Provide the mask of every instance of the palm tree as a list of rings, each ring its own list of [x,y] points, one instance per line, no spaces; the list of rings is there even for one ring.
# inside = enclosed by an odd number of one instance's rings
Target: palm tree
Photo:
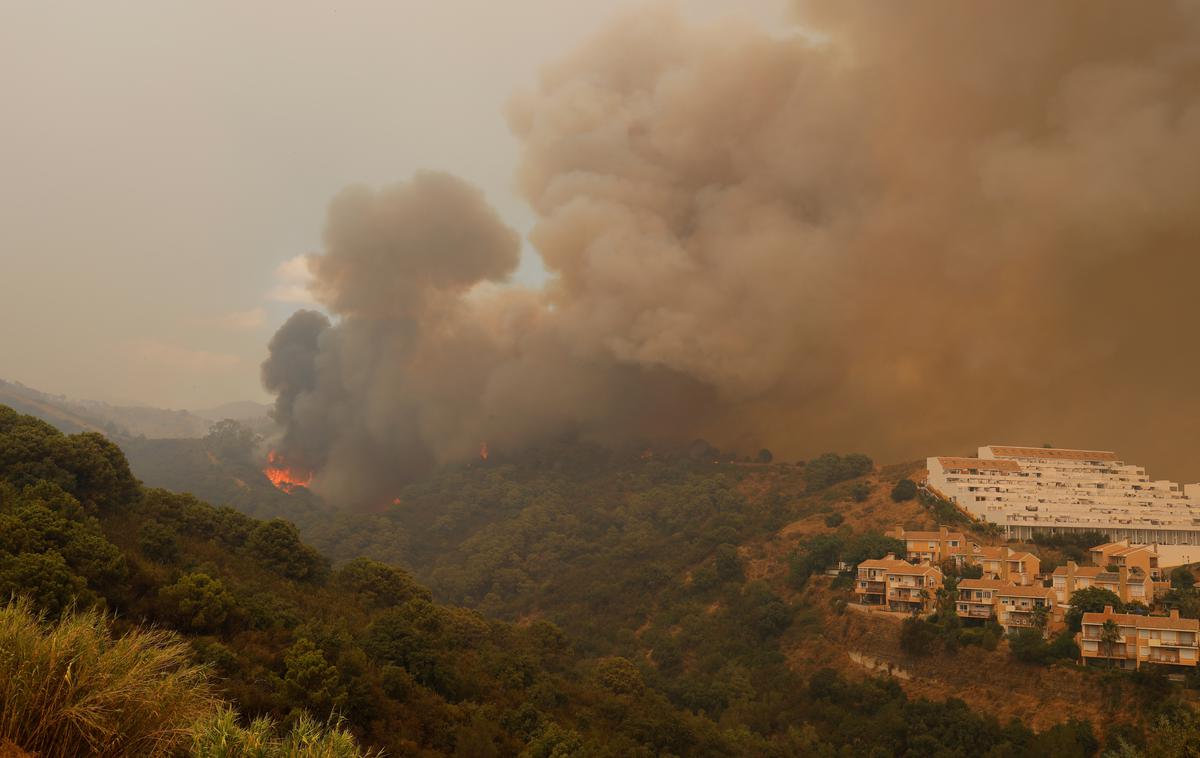
[[[1113,646],[1121,641],[1120,629],[1113,619],[1107,619],[1101,627],[1100,641],[1104,646],[1109,662],[1110,668],[1113,664]]]
[[[1032,611],[1032,623],[1035,628],[1044,635],[1049,621],[1049,609],[1043,604],[1037,604]]]

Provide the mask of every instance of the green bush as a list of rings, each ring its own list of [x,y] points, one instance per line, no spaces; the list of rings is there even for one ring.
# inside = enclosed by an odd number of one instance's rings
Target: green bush
[[[808,462],[804,469],[804,475],[809,491],[821,490],[840,482],[870,473],[873,469],[873,461],[863,454],[850,454],[843,457],[834,453],[825,453]]]
[[[918,489],[915,482],[907,478],[903,478],[897,482],[891,491],[890,496],[893,501],[900,502],[914,499],[918,493]]]
[[[86,580],[73,573],[61,554],[53,550],[42,553],[26,553],[0,558],[0,598],[19,596],[27,598],[38,609],[52,616],[57,616],[73,605],[88,606],[96,599],[86,588]]]
[[[360,596],[372,608],[383,608],[401,605],[415,598],[432,600],[428,590],[416,584],[408,573],[399,568],[365,558],[358,558],[348,563],[336,573],[335,580],[341,587]]]
[[[302,542],[294,525],[282,519],[275,519],[258,524],[249,534],[245,544],[246,549],[270,568],[285,577],[300,580],[317,578],[325,567],[323,558],[314,550]]]
[[[173,563],[179,559],[179,548],[174,531],[170,528],[156,521],[148,521],[139,530],[139,547],[144,555],[148,558],[159,563],[168,564]]]
[[[915,617],[905,618],[902,624],[900,634],[900,647],[906,653],[913,656],[923,656],[928,655],[934,651],[937,642],[942,633],[937,625]]]
[[[220,581],[202,573],[183,574],[174,584],[160,590],[159,597],[168,614],[183,628],[198,631],[209,631],[217,629],[224,624],[235,604],[232,596]]]

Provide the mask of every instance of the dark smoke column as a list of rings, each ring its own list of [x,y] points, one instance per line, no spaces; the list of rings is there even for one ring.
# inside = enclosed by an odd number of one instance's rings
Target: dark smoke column
[[[376,191],[362,187],[347,188],[332,201],[325,233],[325,252],[310,258],[314,294],[335,318],[334,322],[316,311],[299,310],[273,335],[262,371],[263,385],[276,396],[273,414],[282,431],[276,449],[288,465],[315,473],[314,488],[340,505],[368,508],[388,503],[411,475],[454,453],[454,446],[477,449],[481,431],[469,427],[479,422],[478,399],[484,374],[475,364],[491,351],[491,340],[463,317],[468,291],[480,282],[505,280],[518,264],[520,239],[485,202],[481,192],[451,175],[422,172],[406,183]]]

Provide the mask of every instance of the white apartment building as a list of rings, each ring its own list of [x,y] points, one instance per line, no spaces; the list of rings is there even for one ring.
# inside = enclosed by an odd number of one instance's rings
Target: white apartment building
[[[1054,533],[1093,531],[1105,533],[1110,540],[1171,545],[1200,545],[1200,484],[1180,485],[1171,481],[1150,479],[1143,467],[1122,462],[1114,452],[1032,447],[998,446],[980,446],[977,458],[928,457],[928,487],[977,518],[1003,526],[1008,537],[1028,540],[1035,532]]]

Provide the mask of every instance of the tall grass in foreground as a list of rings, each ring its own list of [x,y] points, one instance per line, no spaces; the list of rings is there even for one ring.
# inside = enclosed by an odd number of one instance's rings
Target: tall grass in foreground
[[[246,727],[239,726],[236,711],[226,709],[210,720],[196,724],[191,754],[197,758],[348,758],[381,758],[383,752],[361,751],[351,733],[336,726],[327,729],[307,715],[301,716],[293,725],[290,731],[280,736],[276,736],[274,723],[268,718],[257,718]]]
[[[73,758],[81,756],[157,758],[178,755],[192,745],[194,724],[212,718],[220,705],[207,684],[204,668],[191,663],[187,645],[163,631],[134,631],[114,640],[104,616],[94,611],[65,615],[61,620],[49,624],[32,612],[28,603],[19,600],[0,609],[0,743],[6,739],[41,758]]]

